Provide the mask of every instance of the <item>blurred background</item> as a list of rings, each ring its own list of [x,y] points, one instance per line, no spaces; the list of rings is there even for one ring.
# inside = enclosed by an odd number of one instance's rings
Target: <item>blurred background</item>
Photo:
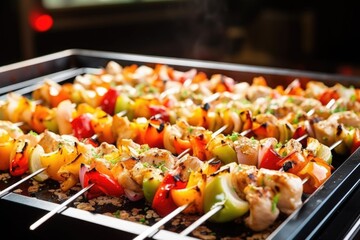
[[[0,66],[71,48],[76,48],[186,58],[227,62],[265,66],[308,70],[349,75],[360,75],[360,39],[359,34],[360,12],[359,3],[347,1],[269,0],[94,0],[0,0]]]

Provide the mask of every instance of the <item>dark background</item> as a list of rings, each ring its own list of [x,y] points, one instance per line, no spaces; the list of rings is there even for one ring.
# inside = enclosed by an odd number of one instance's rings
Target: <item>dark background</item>
[[[59,9],[50,9],[45,7],[41,0],[1,0],[0,5],[0,66],[27,59],[71,48],[75,48],[155,55],[229,62],[254,65],[308,70],[359,76],[360,56],[360,39],[358,34],[360,19],[359,3],[347,1],[315,1],[257,0],[220,0],[146,1],[136,0],[131,3],[119,3]],[[29,15],[35,11],[50,14],[54,20],[52,28],[45,32],[36,32],[29,25]]]

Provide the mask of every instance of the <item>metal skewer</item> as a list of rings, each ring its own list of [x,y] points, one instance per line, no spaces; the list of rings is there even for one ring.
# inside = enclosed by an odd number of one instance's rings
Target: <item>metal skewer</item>
[[[331,149],[329,150],[332,150],[341,144],[343,140],[341,139],[331,145],[329,148]]]
[[[204,222],[223,208],[225,201],[223,201],[215,204],[214,205],[210,211],[205,214],[197,220],[184,230],[180,233],[179,234],[183,236],[185,236],[192,232],[194,230]]]
[[[166,96],[176,94],[180,92],[180,89],[178,88],[170,88],[166,90],[161,93],[159,97],[160,99],[164,99]]]
[[[172,212],[167,215],[167,216],[163,218],[153,225],[136,237],[132,240],[141,240],[147,238],[145,237],[150,237],[154,235],[157,230],[162,226],[172,219],[188,207],[191,204],[186,204],[177,208]]]
[[[335,103],[336,102],[335,99],[331,99],[326,105],[325,107],[328,109],[330,109]],[[307,116],[310,116],[314,114],[315,113],[315,109],[312,109],[307,112]]]
[[[253,131],[251,128],[249,129],[248,129],[240,133],[239,135],[244,137],[245,136],[249,133]]]
[[[204,98],[202,103],[204,104],[209,103],[219,98],[220,97],[220,93],[218,92],[217,92],[213,94],[205,98]]]
[[[213,139],[214,138],[222,132],[229,126],[225,125],[223,126],[214,132],[212,133],[211,138]]]
[[[57,213],[62,211],[66,206],[77,198],[84,193],[94,186],[94,183],[89,185],[85,188],[84,188],[71,197],[48,213],[42,217],[30,226],[30,230],[34,230],[51,217]]]
[[[191,149],[189,148],[180,153],[177,157],[179,159],[183,157],[185,155],[190,152]]]
[[[8,192],[22,183],[26,181],[40,173],[44,171],[47,168],[41,168],[31,174],[23,178],[17,182],[8,187],[0,192],[0,197],[4,196],[5,194],[10,193]]]

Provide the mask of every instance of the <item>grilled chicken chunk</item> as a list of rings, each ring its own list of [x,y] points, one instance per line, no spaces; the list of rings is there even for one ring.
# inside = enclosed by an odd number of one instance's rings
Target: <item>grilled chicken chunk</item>
[[[196,157],[191,156],[188,154],[187,154],[180,159],[179,159],[175,166],[175,170],[176,174],[180,177],[182,181],[188,181],[190,174],[191,171],[200,171],[202,168],[204,164],[204,162],[203,162]]]
[[[142,153],[138,156],[139,161],[143,163],[147,163],[154,166],[164,168],[165,171],[168,171],[170,169],[174,169],[176,158],[171,153],[171,152],[165,149],[154,148],[150,148],[150,149]]]
[[[332,145],[336,140],[336,136],[339,135],[338,130],[339,129],[350,127],[354,127],[356,128],[360,127],[360,117],[353,112],[349,111],[343,111],[345,112],[340,112],[332,114],[327,120],[320,121],[316,123],[314,123],[314,127],[315,137],[322,143],[328,146]]]
[[[256,181],[258,170],[256,166],[252,166],[244,164],[239,164],[234,170],[231,176],[232,176],[232,183],[237,193],[241,198],[245,199],[245,195],[244,190],[248,185],[252,185],[256,184]]]
[[[266,187],[257,187],[252,185],[248,185],[244,190],[245,196],[246,194],[246,199],[249,203],[250,210],[250,214],[245,220],[245,224],[251,229],[255,231],[260,231],[265,229],[269,227],[277,218],[280,212],[276,205],[274,198],[274,192],[270,188]]]
[[[280,211],[286,214],[290,214],[298,208],[302,203],[301,199],[303,191],[303,185],[301,179],[295,175],[288,173],[281,172],[277,171],[274,171],[262,168],[263,169],[259,169],[257,181],[258,185],[262,186],[261,185],[269,187],[277,194],[279,194],[279,197],[277,205]]]
[[[259,148],[260,146],[259,141],[254,141],[246,137],[239,137],[239,139],[238,140],[234,142],[235,150],[237,154],[238,163],[243,164],[252,165],[256,166],[258,162],[258,158]]]

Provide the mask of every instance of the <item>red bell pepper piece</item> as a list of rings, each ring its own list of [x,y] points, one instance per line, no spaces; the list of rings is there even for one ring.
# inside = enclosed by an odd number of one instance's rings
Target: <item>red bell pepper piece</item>
[[[286,172],[293,173],[293,174],[298,175],[298,172],[302,170],[308,163],[309,162],[309,158],[306,158],[301,152],[297,152],[295,151],[278,162],[278,166],[283,168],[282,169]]]
[[[74,136],[81,140],[83,139],[92,137],[95,133],[93,128],[91,124],[91,115],[87,114],[83,114],[73,119],[71,123],[73,130]]]
[[[15,143],[21,146],[17,147],[16,151],[14,155],[10,160],[9,171],[12,176],[20,176],[27,172],[29,165],[28,163],[29,159],[29,152],[30,146],[29,148],[28,142],[24,141]]]
[[[161,119],[166,122],[169,122],[170,120],[169,110],[165,106],[157,105],[149,105],[149,108],[151,116],[156,116],[156,117]]]
[[[300,171],[299,171],[297,175],[301,178],[303,179],[307,179],[308,180],[304,183],[303,188],[304,193],[311,194],[323,184],[331,175],[331,173],[333,169],[333,167],[323,160],[319,158],[310,155],[306,158],[308,159],[307,163],[304,168]]]
[[[101,109],[105,111],[106,113],[110,115],[114,115],[116,102],[117,98],[119,95],[119,94],[115,89],[111,88],[104,94],[104,95],[101,100],[100,105]]]
[[[144,135],[139,138],[143,141],[140,143],[147,144],[153,148],[155,147],[160,148],[164,148],[164,142],[163,144],[164,138],[164,130],[166,126],[161,118],[156,118],[156,116],[153,116],[149,121],[145,131],[142,131],[139,133]]]
[[[258,168],[264,168],[272,170],[280,170],[279,163],[282,159],[282,157],[274,150],[272,145],[268,146],[269,145],[264,145],[266,146],[261,146],[260,154],[259,155]]]
[[[84,178],[84,188],[93,183],[95,184],[87,193],[86,198],[91,199],[99,196],[106,195],[111,196],[118,197],[124,194],[124,190],[122,186],[113,177],[99,172],[95,169],[93,169],[85,173]]]
[[[320,95],[319,100],[323,105],[326,105],[329,101],[333,99],[336,100],[340,98],[339,94],[334,90],[328,89],[330,90],[327,90]]]
[[[294,134],[292,138],[294,139],[298,139],[308,133],[307,132],[307,131],[305,126],[300,126],[295,130]],[[301,146],[306,146],[306,138],[305,138],[301,141],[299,142],[303,145]]]
[[[182,189],[186,187],[187,183],[182,181],[175,176],[171,174],[167,174],[160,185],[154,196],[152,204],[152,208],[162,217],[166,216],[168,214],[177,208],[177,206],[174,202],[171,196],[170,191],[172,189]]]

